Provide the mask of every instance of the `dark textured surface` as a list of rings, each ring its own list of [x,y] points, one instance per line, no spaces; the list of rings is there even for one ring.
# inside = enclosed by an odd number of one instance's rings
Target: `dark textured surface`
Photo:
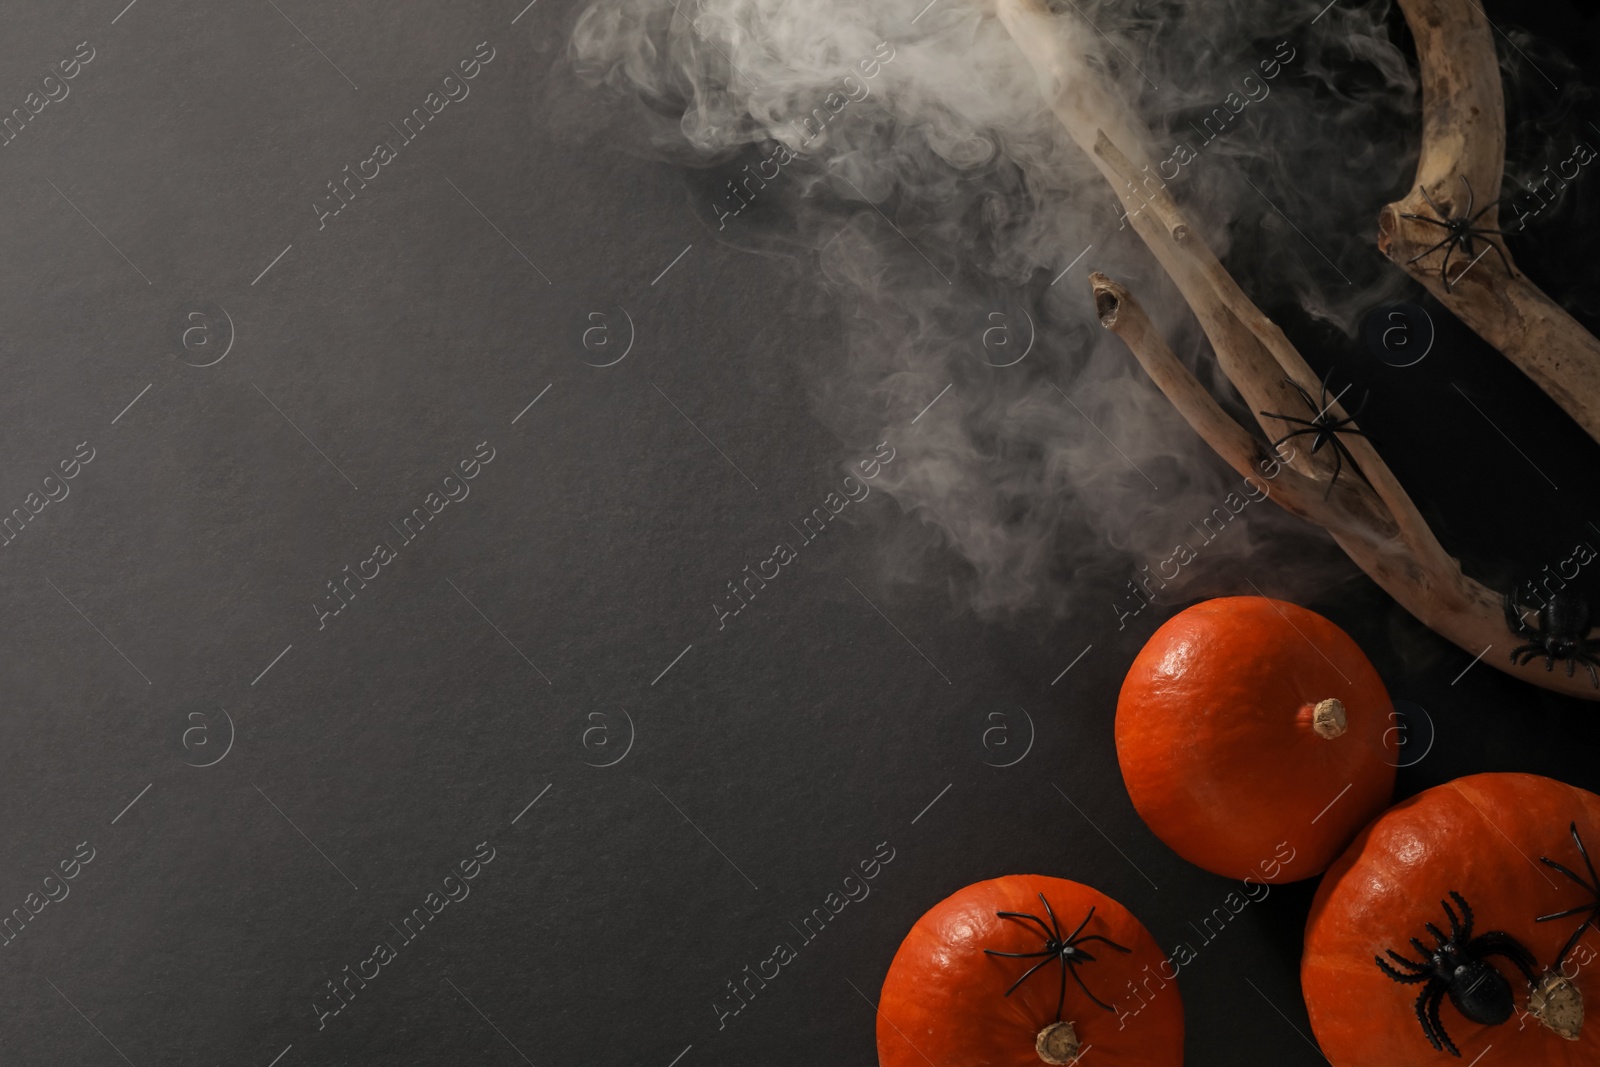
[[[0,503],[18,508],[83,441],[94,457],[0,554],[7,715],[0,719],[0,908],[19,907],[83,841],[94,859],[0,951],[0,1059],[7,1064],[875,1064],[872,1001],[901,935],[924,910],[965,883],[1027,870],[1089,881],[1138,913],[1162,944],[1198,948],[1182,975],[1191,1064],[1316,1064],[1295,974],[1308,885],[1276,889],[1206,944],[1190,928],[1233,888],[1172,856],[1133,814],[1116,767],[1110,726],[1121,672],[1173,603],[1118,632],[1099,602],[1057,625],[980,623],[953,607],[941,587],[885,586],[875,548],[903,515],[876,492],[804,546],[791,529],[877,442],[838,442],[812,414],[799,362],[839,340],[807,265],[720,247],[698,217],[682,173],[632,155],[611,97],[583,88],[555,63],[576,8],[566,3],[226,4],[11,4],[0,43],[6,109],[87,39],[95,57],[0,155],[4,389],[0,396]],[[1530,385],[1433,308],[1440,353],[1412,369],[1361,366],[1376,395],[1369,426],[1457,550],[1534,572],[1589,536],[1596,452]],[[1596,788],[1594,708],[1546,696],[1479,665],[1430,636],[1361,579],[1314,602],[1369,650],[1395,695],[1429,709],[1438,739],[1400,779],[1403,794],[1476,770],[1532,770]],[[495,58],[348,206],[318,229],[317,200],[484,40]],[[802,945],[792,926],[886,843],[894,858],[816,940]],[[392,930],[482,844],[494,857],[412,944]],[[410,542],[393,528],[485,441],[494,459]],[[722,630],[711,604],[783,540],[798,556]],[[783,941],[800,951],[752,1004],[720,1024],[713,1002]],[[386,940],[399,951],[336,1017],[324,987]],[[396,554],[337,616],[325,583],[365,564],[381,540]],[[1549,486],[1449,389],[1492,398],[1496,420],[1551,479]]]

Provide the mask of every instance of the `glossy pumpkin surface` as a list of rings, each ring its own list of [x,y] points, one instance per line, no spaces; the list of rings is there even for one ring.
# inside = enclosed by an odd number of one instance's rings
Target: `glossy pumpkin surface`
[[[1539,923],[1534,918],[1580,906],[1593,896],[1539,860],[1544,855],[1587,877],[1587,870],[1568,830],[1572,822],[1600,865],[1600,796],[1553,780],[1526,774],[1495,773],[1466,777],[1432,788],[1395,806],[1366,828],[1328,871],[1312,904],[1302,962],[1302,985],[1313,1029],[1325,1054],[1336,1067],[1398,1067],[1469,1063],[1493,1046],[1482,1062],[1534,1067],[1571,1067],[1600,1064],[1600,1020],[1585,1021],[1576,1041],[1562,1038],[1528,1015],[1527,982],[1507,959],[1490,958],[1513,988],[1515,1012],[1509,1021],[1492,1027],[1471,1023],[1445,998],[1439,1017],[1462,1059],[1433,1049],[1416,1018],[1414,1004],[1422,985],[1401,985],[1380,972],[1373,957],[1391,948],[1417,959],[1410,937],[1434,944],[1423,924],[1431,922],[1448,929],[1440,903],[1452,889],[1471,903],[1477,935],[1494,929],[1508,933],[1532,951],[1541,969],[1550,967],[1584,916]],[[1589,1013],[1600,1012],[1600,936],[1590,929],[1569,955],[1562,969],[1583,996]]]
[[[932,908],[912,927],[893,960],[882,989],[876,1023],[880,1067],[1042,1067],[1034,1041],[1041,1030],[1055,1022],[1061,986],[1061,964],[1052,961],[1006,997],[1005,992],[1036,960],[986,956],[984,949],[1022,953],[1040,951],[1044,935],[1030,923],[996,917],[1000,910],[1047,917],[1038,895],[1043,892],[1065,935],[1072,933],[1093,906],[1095,912],[1081,933],[1101,935],[1131,950],[1125,954],[1096,941],[1081,945],[1096,958],[1075,968],[1091,992],[1115,1010],[1097,1007],[1069,976],[1061,1019],[1071,1022],[1085,1050],[1084,1061],[1132,1067],[1179,1067],[1183,1060],[1183,1010],[1176,982],[1161,976],[1173,973],[1152,936],[1130,912],[1102,892],[1070,880],[1034,875],[1015,875],[984,881],[964,888]],[[1137,998],[1129,983],[1143,992]]]
[[[1203,602],[1181,612],[1159,628],[1133,662],[1120,692],[1115,729],[1119,762],[1132,803],[1152,831],[1185,860],[1228,878],[1285,883],[1324,871],[1361,827],[1391,802],[1399,736],[1389,696],[1376,671],[1351,638],[1324,617],[1290,603],[1259,597],[1228,597]],[[1344,729],[1334,737],[1319,705],[1336,701]],[[1285,850],[1295,857],[1289,862],[1271,862]]]

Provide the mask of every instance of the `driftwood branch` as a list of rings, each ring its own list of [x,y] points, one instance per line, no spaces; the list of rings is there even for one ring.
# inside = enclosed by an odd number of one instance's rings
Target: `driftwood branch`
[[[1123,103],[1092,78],[1093,31],[1070,15],[1051,15],[1040,0],[998,0],[998,16],[1032,66],[1045,100],[1067,131],[1124,200],[1131,224],[1175,283],[1209,339],[1220,367],[1253,410],[1299,411],[1305,403],[1285,380],[1315,383],[1309,367],[1280,330],[1252,303],[1164,189],[1139,184],[1147,172],[1149,133]],[[1459,563],[1441,546],[1398,481],[1365,437],[1342,436],[1363,477],[1334,480],[1331,448],[1318,455],[1299,449],[1274,481],[1274,498],[1289,512],[1324,527],[1362,570],[1425,624],[1475,656],[1513,644],[1499,595],[1462,573]],[[1120,337],[1191,426],[1240,474],[1255,475],[1273,458],[1266,443],[1234,421],[1180,363],[1128,290],[1102,275],[1091,275],[1100,321]],[[1492,665],[1538,685],[1588,699],[1600,698],[1586,677],[1571,678],[1538,665],[1516,667],[1503,656],[1484,656]],[[1346,414],[1336,403],[1328,410],[1340,418]],[[1282,429],[1261,422],[1268,433]]]
[[[1474,655],[1509,644],[1500,595],[1462,573],[1458,562],[1446,554],[1423,525],[1424,541],[1417,543],[1414,534],[1394,535],[1398,522],[1375,522],[1370,512],[1349,510],[1347,498],[1323,498],[1322,483],[1284,471],[1272,482],[1271,496],[1287,511],[1323,526],[1352,560],[1399,603],[1429,627]],[[1102,324],[1120,337],[1186,420],[1235,470],[1246,476],[1260,476],[1269,460],[1266,445],[1238,425],[1187,371],[1151,324],[1141,306],[1125,288],[1100,274],[1090,275]],[[1586,675],[1569,680],[1564,673],[1549,673],[1537,665],[1517,669],[1501,656],[1485,661],[1549,688],[1592,699],[1597,696]]]
[[[1428,197],[1449,216],[1466,215],[1471,190],[1475,213],[1495,199],[1503,181],[1506,115],[1492,29],[1481,7],[1470,0],[1399,0],[1416,42],[1423,93],[1422,139],[1415,182],[1409,196],[1383,207],[1378,219],[1380,251],[1422,283],[1451,312],[1521,369],[1594,438],[1600,441],[1600,342],[1519,271],[1502,239],[1492,238],[1500,251],[1482,247],[1479,255],[1464,255],[1458,247],[1450,257],[1448,285],[1443,272],[1446,247],[1409,263],[1446,234],[1441,227],[1404,216],[1439,217]],[[1500,229],[1497,207],[1490,207],[1474,225],[1487,230]]]

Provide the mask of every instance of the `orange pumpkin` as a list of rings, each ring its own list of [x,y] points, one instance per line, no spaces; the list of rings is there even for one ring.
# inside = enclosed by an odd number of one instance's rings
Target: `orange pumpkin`
[[[1120,904],[1086,885],[1053,877],[1017,874],[969,885],[935,906],[912,927],[891,964],[879,1001],[877,1039],[881,1067],[1020,1067],[1072,1063],[1093,1047],[1094,1061],[1130,1067],[1179,1067],[1183,1059],[1183,1013],[1177,985],[1160,973],[1166,957],[1144,926]]]
[[[1513,991],[1512,1018],[1495,1026],[1471,1022],[1446,995],[1437,1013],[1444,1035],[1467,1064],[1493,1047],[1484,1064],[1513,1064],[1523,1067],[1573,1067],[1600,1063],[1600,1024],[1582,1022],[1582,1004],[1600,1005],[1600,937],[1590,928],[1569,947],[1596,902],[1596,893],[1578,883],[1594,877],[1570,829],[1591,849],[1600,845],[1600,796],[1533,774],[1494,773],[1465,777],[1428,790],[1390,809],[1362,832],[1327,873],[1315,897],[1307,927],[1301,977],[1311,1023],[1325,1055],[1337,1067],[1421,1067],[1450,1061],[1430,1043],[1417,1014],[1418,997],[1429,991],[1425,983],[1402,984],[1379,967],[1378,955],[1403,975],[1407,969],[1388,956],[1391,950],[1422,963],[1412,937],[1432,951],[1436,942],[1426,923],[1451,933],[1441,901],[1467,901],[1473,913],[1474,936],[1501,931],[1530,951],[1540,983],[1535,993],[1507,955],[1487,957]],[[1540,859],[1562,864],[1568,875]]]
[[[1121,688],[1114,731],[1123,778],[1136,810],[1157,836],[1187,861],[1221,876],[1272,883],[1300,880],[1325,870],[1360,827],[1389,805],[1396,771],[1397,738],[1391,701],[1374,668],[1351,639],[1329,620],[1295,605],[1262,597],[1229,597],[1202,602],[1174,616],[1158,629],[1136,658]]]

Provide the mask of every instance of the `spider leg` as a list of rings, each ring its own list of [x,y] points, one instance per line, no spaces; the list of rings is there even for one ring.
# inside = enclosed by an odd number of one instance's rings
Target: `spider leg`
[[[1410,939],[1410,944],[1426,959],[1432,955],[1432,951],[1418,939],[1414,937]]]
[[[1546,670],[1550,670],[1553,661],[1550,652],[1543,645],[1522,646],[1526,650],[1521,652],[1521,658],[1517,661],[1519,666],[1524,665],[1542,656],[1546,659]]]
[[[1309,391],[1292,379],[1287,377],[1282,380],[1296,390],[1305,402],[1313,411],[1317,411],[1317,405],[1313,402]]]
[[[1073,967],[1069,966],[1064,970],[1070,970],[1073,977],[1084,993],[1097,1005],[1107,1011],[1114,1011],[1115,1009],[1101,1000],[1089,991],[1082,978]]]
[[[1438,219],[1413,213],[1401,213],[1401,217],[1448,227],[1448,223],[1442,221]]]
[[[1045,925],[1043,921],[1036,916],[1030,914],[1005,911],[996,912],[997,917],[1017,919],[1026,919],[1038,924],[1046,938],[1049,939],[1052,935],[1049,927]]]
[[[1289,440],[1296,436],[1320,433],[1320,428],[1314,427],[1294,431],[1279,438],[1272,442],[1272,447],[1275,449],[1284,442]]]
[[[1334,451],[1335,469],[1324,495],[1324,500],[1328,499],[1342,471],[1343,461],[1343,448],[1337,445],[1337,441],[1335,437],[1335,447]],[[1316,452],[1316,445],[1311,451]]]
[[[1092,917],[1096,907],[1091,906],[1088,913],[1076,929],[1074,929],[1070,935],[1063,939],[1065,943],[1071,944],[1077,939],[1079,934],[1088,923]]]
[[[1332,408],[1344,391],[1334,395],[1330,399],[1331,383],[1335,370],[1331,365],[1321,380],[1316,418],[1320,422],[1339,421],[1335,419],[1331,420],[1327,417]]]
[[[1432,1024],[1429,1020],[1427,1006],[1430,998],[1435,995],[1435,988],[1431,984],[1419,994],[1414,1003],[1414,1010],[1425,1035],[1435,1049],[1442,1051],[1442,1047],[1437,1037]]]
[[[1338,438],[1334,436],[1333,440],[1337,450],[1342,453],[1345,460],[1349,462],[1353,469],[1360,473],[1360,469],[1353,456]],[[1363,437],[1368,436],[1359,431],[1340,431],[1343,432],[1352,432]]]
[[[1524,664],[1542,653],[1542,646],[1535,644],[1525,644],[1512,650],[1511,659],[1519,665]]]
[[[1576,928],[1563,945],[1560,951],[1551,965],[1550,970],[1560,970],[1565,960],[1584,935],[1596,922],[1597,916],[1600,916],[1600,903],[1583,908],[1576,909],[1563,915],[1568,915],[1586,910],[1590,912],[1589,916]],[[1559,916],[1550,916],[1546,918],[1555,918]]]
[[[1444,909],[1451,925],[1453,939],[1461,939],[1463,935],[1463,931],[1456,914],[1452,909],[1447,901],[1441,901],[1441,905]]]
[[[1359,465],[1348,448],[1336,434],[1350,434],[1371,440],[1365,433],[1357,430],[1341,430],[1335,431],[1335,435],[1331,438],[1339,451],[1343,453],[1344,458],[1355,470],[1360,471]]]
[[[1055,955],[1058,953],[1048,949],[1038,952],[1016,953],[985,949],[984,952],[988,955],[1007,958],[1035,958]]]
[[[1529,964],[1531,957],[1525,958],[1508,951],[1502,951],[1495,949],[1486,948],[1477,950],[1479,955],[1483,957],[1494,955],[1500,955],[1510,960],[1515,964],[1530,986],[1536,984],[1537,978],[1535,971],[1537,964],[1536,960]]]
[[[1448,271],[1450,259],[1461,239],[1453,233],[1450,245],[1445,252],[1444,260],[1441,266],[1441,276],[1447,292],[1451,290],[1452,283]]]
[[[1600,688],[1600,673],[1595,669],[1600,663],[1594,656],[1587,652],[1579,652],[1575,658],[1586,667],[1596,688]]]
[[[1426,923],[1425,928],[1429,933],[1433,935],[1441,946],[1445,944],[1449,939],[1445,937],[1438,927],[1431,923]],[[1455,922],[1455,915],[1451,913],[1453,932],[1453,937],[1460,938],[1460,928]]]
[[[1360,416],[1370,398],[1370,390],[1366,390],[1363,394],[1362,399],[1355,410],[1349,413],[1345,421],[1353,421]],[[1360,432],[1352,430],[1343,432]]]
[[[1312,421],[1282,414],[1265,411],[1260,411],[1258,414],[1283,421],[1310,427],[1314,427],[1318,424]]]
[[[1038,970],[1050,963],[1052,958],[1059,958],[1053,952],[1050,958],[1044,959],[1030,968],[1007,989],[1004,996],[1007,997],[1030,976]]]
[[[1471,941],[1467,947],[1469,952],[1478,956],[1499,955],[1512,961],[1531,985],[1536,981],[1535,970],[1537,962],[1528,949],[1508,934],[1501,931],[1489,931]]]
[[[1355,415],[1345,416],[1325,423],[1325,428],[1332,439],[1343,447],[1342,443],[1338,439],[1339,435],[1348,435],[1364,438],[1370,441],[1371,437],[1364,431],[1354,426]],[[1356,464],[1354,457],[1346,448],[1346,456],[1352,464]],[[1366,401],[1363,397],[1363,406]]]
[[[1573,653],[1570,660],[1576,664],[1582,664],[1589,674],[1589,680],[1595,682],[1595,688],[1600,689],[1600,673],[1595,673],[1595,667],[1600,664],[1600,659],[1595,659],[1594,653],[1589,652],[1589,642],[1586,638],[1583,646]]]
[[[1473,201],[1473,193],[1465,174],[1458,175],[1467,190],[1468,200],[1468,204],[1465,210],[1462,214],[1466,217],[1472,217]]]
[[[1419,186],[1419,191],[1422,195],[1430,207],[1438,214],[1442,220],[1449,217],[1430,196],[1427,191],[1425,186]]]
[[[1483,208],[1478,210],[1477,212],[1469,216],[1469,221],[1475,222],[1480,217],[1485,214],[1492,208],[1506,199],[1502,197],[1491,202]]]
[[[1363,437],[1371,440],[1370,436],[1364,431],[1354,426],[1354,415],[1337,420],[1326,426],[1330,433]]]
[[[1596,874],[1596,869],[1586,849],[1578,832],[1575,821],[1569,824],[1569,831],[1580,854],[1583,858],[1587,869],[1593,882],[1588,887],[1600,895],[1600,874]]]
[[[1406,261],[1408,265],[1426,257],[1445,245],[1451,243],[1456,240],[1455,234],[1450,235],[1417,255]]]
[[[1428,1022],[1438,1039],[1433,1045],[1438,1050],[1442,1041],[1443,1050],[1459,1058],[1460,1052],[1448,1035],[1439,1016],[1440,1004],[1445,988],[1441,982],[1428,997],[1427,1006]]]
[[[1403,984],[1416,984],[1428,981],[1432,977],[1431,973],[1410,974],[1399,971],[1382,958],[1375,956],[1375,962],[1386,975],[1396,982]]]
[[[1393,949],[1386,950],[1386,954],[1393,960],[1407,967],[1417,971],[1431,974],[1431,967],[1425,963],[1418,963],[1398,954]],[[1422,949],[1422,954],[1425,959],[1432,954],[1414,938],[1411,943]]]
[[[1567,957],[1585,933],[1595,922],[1595,916],[1591,915],[1588,919],[1578,927],[1563,946],[1555,961],[1551,966],[1551,970],[1560,971],[1562,965]]]
[[[1121,952],[1130,954],[1133,950],[1116,943],[1101,935],[1087,935],[1079,940],[1078,943],[1089,941],[1100,941]]]
[[[1472,931],[1474,924],[1474,917],[1472,909],[1463,896],[1452,889],[1448,894],[1461,908],[1463,915],[1463,926],[1459,936],[1464,939],[1471,939]]]
[[[1062,941],[1060,925],[1042,891],[1038,895],[1046,910],[1047,915],[1054,933],[1055,940]]]
[[[1510,276],[1515,277],[1515,272],[1511,267],[1509,261],[1504,252],[1498,244],[1490,238],[1485,237],[1484,240],[1495,252]]]
[[[1056,1020],[1060,1021],[1064,1005],[1064,997],[1066,985],[1066,976],[1068,971],[1073,969],[1063,957],[1061,971],[1060,988],[1058,994],[1058,1004]],[[1073,971],[1075,978],[1077,973]]]
[[[1074,958],[1077,959],[1086,960],[1090,962],[1097,962],[1096,957],[1084,950],[1076,948]]]
[[[1594,911],[1600,908],[1600,903],[1589,903],[1551,914],[1536,917],[1535,922],[1541,922],[1552,921],[1570,917],[1588,911]]]
[[[1523,617],[1518,604],[1511,593],[1506,593],[1503,598],[1503,605],[1508,626],[1516,635],[1526,637],[1536,637],[1537,633],[1526,621]]]

